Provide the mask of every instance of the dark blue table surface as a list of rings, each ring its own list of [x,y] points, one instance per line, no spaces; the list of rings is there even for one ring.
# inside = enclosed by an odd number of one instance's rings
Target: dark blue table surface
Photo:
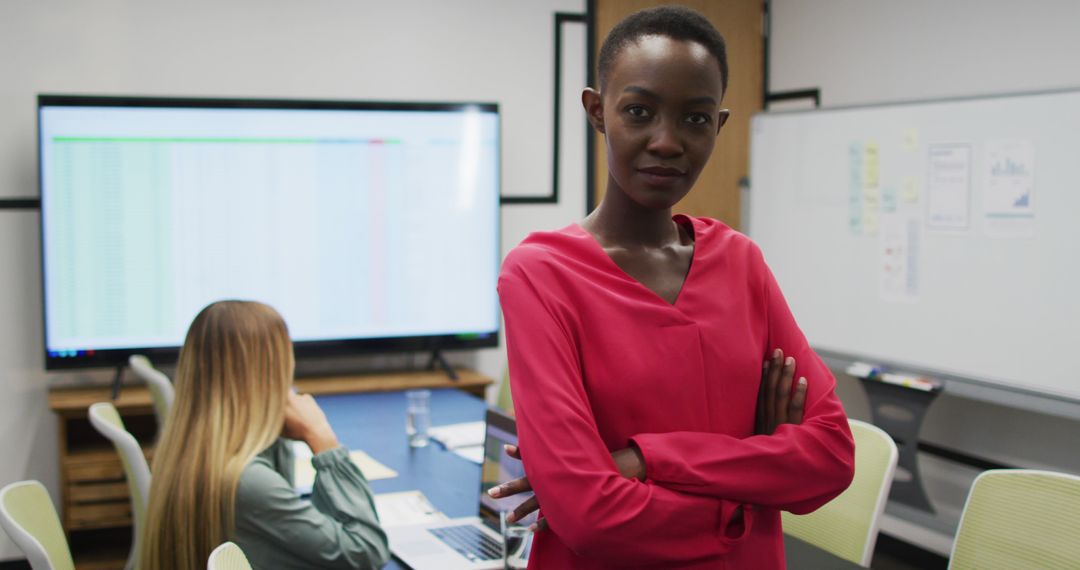
[[[370,482],[374,492],[379,493],[419,489],[440,510],[451,517],[477,515],[480,487],[480,466],[457,455],[433,441],[425,448],[410,448],[405,431],[406,401],[404,392],[384,392],[380,393],[350,394],[321,396],[316,398],[343,445],[353,450],[363,450],[375,459],[399,473],[397,477]],[[431,389],[431,425],[436,426],[484,420],[487,407],[485,402],[459,389]]]
[[[480,466],[457,455],[434,442],[423,448],[409,448],[405,429],[406,405],[405,392],[328,395],[316,397],[342,444],[352,450],[363,450],[375,459],[398,472],[398,477],[370,482],[375,493],[415,490],[421,490],[435,506],[450,517],[475,516],[478,512],[480,485]],[[459,389],[431,389],[431,414],[432,426],[484,420],[487,407],[485,402]],[[786,563],[790,569],[806,568],[855,569],[859,566],[785,534]],[[396,559],[387,564],[386,569],[398,569],[406,567]]]

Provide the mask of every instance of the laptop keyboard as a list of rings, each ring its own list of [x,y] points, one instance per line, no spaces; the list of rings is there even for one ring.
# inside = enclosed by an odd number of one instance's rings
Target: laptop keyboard
[[[472,524],[460,525],[426,529],[431,533],[452,548],[471,561],[485,561],[501,559],[503,555],[500,543]]]

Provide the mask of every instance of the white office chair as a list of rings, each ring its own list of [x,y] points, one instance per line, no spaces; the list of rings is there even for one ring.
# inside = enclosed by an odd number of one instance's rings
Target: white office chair
[[[129,360],[129,366],[138,378],[147,384],[153,401],[155,414],[160,432],[164,425],[172,406],[174,398],[174,388],[172,383],[165,374],[153,367],[149,359],[142,355],[130,355]]]
[[[806,515],[796,515],[786,512],[781,513],[784,532],[864,567],[869,567],[879,531],[880,521],[891,487],[898,459],[898,449],[894,441],[886,432],[871,424],[857,420],[848,420],[855,442],[855,477],[847,490],[814,512]]]
[[[208,564],[208,570],[251,570],[252,568],[248,560],[242,550],[234,542],[225,542],[213,550],[209,557]]]
[[[124,428],[124,424],[115,407],[110,403],[95,403],[89,407],[89,420],[96,430],[112,442],[120,457],[129,487],[132,508],[133,528],[132,546],[125,570],[134,570],[139,556],[140,539],[144,523],[151,478],[149,467],[141,447],[134,437]]]
[[[0,526],[22,551],[33,570],[74,570],[74,563],[62,528],[54,506],[45,488],[40,482],[31,480],[12,483],[0,489]]]

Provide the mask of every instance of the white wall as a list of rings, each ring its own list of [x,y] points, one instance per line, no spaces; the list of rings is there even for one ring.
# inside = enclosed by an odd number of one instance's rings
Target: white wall
[[[773,0],[769,74],[771,92],[820,87],[823,107],[1080,87],[1080,36],[1075,31],[1080,22],[1080,3],[1070,0],[966,0],[889,2],[857,0]],[[1079,422],[946,395],[933,404],[924,423],[923,440],[1007,464],[1080,473]],[[941,511],[940,520],[955,524],[968,488],[977,471],[922,454],[919,459],[933,504]],[[862,389],[848,378],[840,378],[840,392],[851,415],[865,419],[870,415]],[[923,534],[920,529],[894,525],[894,533],[947,554],[948,537]]]
[[[36,197],[35,97],[38,92],[102,94],[382,100],[495,101],[501,105],[503,124],[503,191],[505,195],[546,195],[551,191],[553,32],[554,12],[584,12],[584,0],[398,0],[394,2],[358,0],[253,0],[168,2],[63,0],[51,2],[0,2],[0,194],[0,198]],[[55,417],[46,409],[48,385],[108,381],[109,372],[76,375],[43,373],[37,211],[0,209],[0,454],[0,485],[27,478],[41,479],[59,499]],[[584,74],[584,26],[567,27],[566,75],[561,202],[554,205],[507,206],[503,210],[503,247],[505,252],[530,231],[562,226],[584,215],[584,121],[577,100]],[[493,377],[501,378],[504,358],[502,348],[454,356]],[[19,557],[19,551],[0,532],[0,560]]]
[[[1080,47],[1076,28],[1080,21],[1080,4],[1071,0],[912,0],[901,2],[851,0],[772,0],[772,30],[770,48],[770,90],[777,91],[820,86],[824,105],[831,106],[1011,92],[1080,86],[1080,68],[1076,60]]]

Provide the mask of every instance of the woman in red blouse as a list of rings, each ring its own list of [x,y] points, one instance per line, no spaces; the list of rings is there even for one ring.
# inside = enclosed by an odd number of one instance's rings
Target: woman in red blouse
[[[496,489],[493,495],[506,497],[530,486],[537,493],[511,516],[516,519],[539,504],[542,518],[534,539],[530,568],[554,569],[651,568],[784,568],[780,510],[808,513],[845,490],[853,475],[853,444],[844,411],[834,393],[834,378],[801,333],[757,245],[717,220],[672,214],[672,207],[689,192],[708,159],[728,112],[719,106],[726,88],[727,64],[723,39],[702,15],[684,8],[662,7],[633,14],[614,28],[603,45],[599,62],[600,90],[585,89],[582,101],[592,126],[605,135],[609,170],[605,199],[584,221],[557,231],[533,233],[506,257],[498,284],[506,322],[510,373],[526,479]]]

